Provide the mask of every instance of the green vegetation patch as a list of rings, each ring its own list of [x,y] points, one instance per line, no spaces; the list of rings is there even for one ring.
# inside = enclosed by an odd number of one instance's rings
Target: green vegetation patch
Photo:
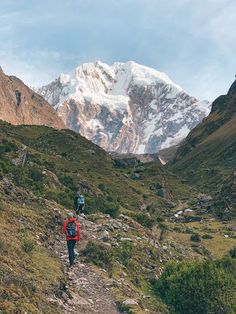
[[[229,257],[227,257],[217,261],[187,262],[178,263],[172,262],[168,265],[159,280],[155,281],[154,285],[154,289],[158,296],[160,296],[169,307],[171,312],[177,314],[197,314],[222,313],[233,314],[236,310],[236,293],[235,289],[236,283],[236,261]]]

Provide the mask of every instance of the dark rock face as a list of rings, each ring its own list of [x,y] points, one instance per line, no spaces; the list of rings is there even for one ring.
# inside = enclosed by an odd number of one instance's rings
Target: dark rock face
[[[16,99],[16,103],[18,107],[21,103],[21,92],[17,90],[15,91]]]
[[[180,87],[176,85],[164,74],[137,64],[133,62],[121,63],[110,66],[98,62],[94,64],[85,64],[79,67],[70,75],[61,75],[59,79],[40,89],[39,93],[48,100],[68,127],[76,131],[108,151],[115,151],[121,153],[134,153],[138,154],[149,153],[155,153],[161,148],[168,147],[180,142],[188,133],[194,127],[208,114],[210,105],[207,101],[201,102],[185,93]]]
[[[234,95],[236,94],[236,79],[231,86],[228,92],[228,94],[229,96]]]

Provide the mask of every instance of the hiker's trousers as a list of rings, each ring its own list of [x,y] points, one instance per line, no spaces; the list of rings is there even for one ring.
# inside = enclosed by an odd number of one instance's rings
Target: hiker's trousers
[[[68,250],[69,260],[70,265],[73,265],[75,257],[74,249],[76,242],[76,240],[67,240],[67,246]]]
[[[82,213],[84,206],[84,204],[79,204],[77,209],[76,212],[77,215]]]

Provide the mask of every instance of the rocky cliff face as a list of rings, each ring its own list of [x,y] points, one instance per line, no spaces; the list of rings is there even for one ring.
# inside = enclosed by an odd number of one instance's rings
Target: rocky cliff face
[[[0,119],[16,125],[19,124],[26,124],[45,125],[56,128],[65,128],[65,126],[61,119],[59,118],[53,108],[39,95],[35,92],[29,88],[19,79],[13,76],[8,76],[4,74],[0,67]]]
[[[210,105],[207,101],[200,102],[195,98],[188,95],[177,85],[172,82],[167,75],[150,68],[132,62],[122,63],[115,63],[111,66],[99,62],[84,64],[68,75],[64,74],[50,84],[41,88],[39,92],[56,110],[67,126],[109,151],[115,151],[121,153],[134,153],[139,154],[156,152],[160,149],[179,143],[188,133],[196,125],[209,113]]]

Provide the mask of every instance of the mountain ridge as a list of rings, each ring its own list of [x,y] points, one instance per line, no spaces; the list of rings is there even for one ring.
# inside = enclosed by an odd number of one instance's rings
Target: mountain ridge
[[[218,198],[219,215],[228,216],[236,214],[236,202],[235,198],[236,190],[235,180],[236,156],[236,144],[235,140],[236,136],[236,81],[234,81],[226,95],[221,95],[213,102],[210,114],[197,127],[192,130],[177,150],[176,154],[170,166],[172,170],[188,178],[189,182],[193,183],[199,186],[205,186],[206,191],[210,191]]]
[[[45,125],[56,128],[65,128],[65,126],[61,119],[58,116],[55,111],[48,103],[45,99],[27,86],[18,78],[14,76],[7,76],[0,66],[0,119],[16,125],[19,124],[26,124]]]
[[[209,111],[210,103],[206,101],[201,102],[185,93],[181,87],[171,81],[166,74],[138,64],[132,61],[124,63],[115,63],[110,66],[101,62],[83,64],[68,74],[62,74],[52,83],[42,87],[38,91],[56,110],[67,126],[109,151],[115,151],[119,153],[155,153],[161,148],[168,147],[181,141],[195,125],[205,117]]]

